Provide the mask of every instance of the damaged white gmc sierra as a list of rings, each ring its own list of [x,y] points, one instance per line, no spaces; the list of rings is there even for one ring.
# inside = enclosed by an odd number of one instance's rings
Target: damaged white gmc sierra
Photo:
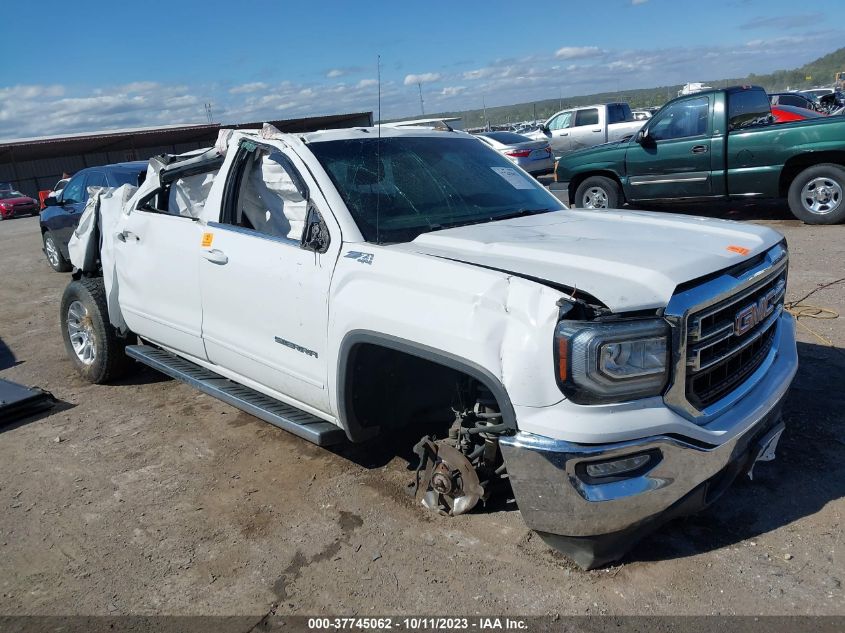
[[[368,441],[412,424],[419,432],[416,497],[425,507],[458,515],[510,486],[526,524],[585,568],[618,559],[641,537],[669,518],[697,511],[716,499],[738,475],[749,473],[756,461],[771,459],[783,428],[779,409],[798,366],[793,318],[783,310],[788,256],[783,236],[768,228],[703,218],[631,211],[568,210],[533,178],[466,133],[423,129],[359,128],[291,135],[267,126],[261,131],[225,131],[214,148],[186,155],[154,157],[142,186],[95,191],[70,246],[76,271],[61,300],[61,328],[69,357],[86,379],[109,382],[138,360],[319,445]]]

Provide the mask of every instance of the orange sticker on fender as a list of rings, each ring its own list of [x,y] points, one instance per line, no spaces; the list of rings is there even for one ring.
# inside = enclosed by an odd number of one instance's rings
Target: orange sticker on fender
[[[733,245],[729,245],[726,250],[745,256],[750,253],[750,249],[744,247]]]
[[[202,235],[201,246],[206,248],[211,246],[213,242],[213,233],[209,232],[204,232]]]

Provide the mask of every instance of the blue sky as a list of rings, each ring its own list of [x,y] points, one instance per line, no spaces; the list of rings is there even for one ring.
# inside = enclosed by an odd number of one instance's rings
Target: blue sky
[[[5,0],[4,18],[18,29],[0,40],[0,139],[120,127],[205,121],[204,103],[212,102],[215,119],[224,123],[376,109],[376,56],[382,57],[382,111],[385,118],[420,115],[417,83],[422,83],[426,112],[505,104],[601,91],[674,84],[795,67],[845,45],[845,2],[838,0],[783,1],[779,0],[594,0],[590,2],[550,2],[525,8],[520,2],[426,2],[424,10],[409,2],[273,1],[268,0],[136,2]]]

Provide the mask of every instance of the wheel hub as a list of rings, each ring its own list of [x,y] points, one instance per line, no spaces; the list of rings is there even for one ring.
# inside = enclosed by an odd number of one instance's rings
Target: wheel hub
[[[443,462],[437,465],[430,484],[433,489],[440,494],[450,494],[455,488],[455,482],[453,479],[452,473],[448,472],[448,469]]]
[[[485,494],[475,469],[466,457],[456,448],[443,440],[435,442],[425,436],[414,448],[414,452],[420,457],[420,463],[417,470],[415,498],[424,506],[443,514],[456,515],[462,514],[472,509]]]

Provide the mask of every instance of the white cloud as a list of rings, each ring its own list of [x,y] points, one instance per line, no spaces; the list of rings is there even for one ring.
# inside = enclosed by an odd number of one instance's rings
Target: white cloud
[[[262,91],[267,89],[267,84],[263,82],[252,82],[239,85],[234,87],[229,90],[229,94],[244,94]]]
[[[331,69],[326,73],[326,77],[331,79],[332,78],[337,78],[342,76],[346,74],[346,71],[343,69]]]
[[[46,97],[55,97],[62,96],[66,89],[60,85],[40,86],[42,85],[17,85],[0,89],[0,100],[13,99],[34,99]]]
[[[407,75],[397,67],[382,67],[381,110],[383,120],[405,118],[420,111],[415,83],[425,83],[425,112],[435,113],[478,107],[485,94],[487,107],[602,92],[625,98],[625,90],[637,87],[651,87],[744,76],[751,72],[762,74],[781,68],[795,68],[830,51],[831,42],[842,41],[843,28],[812,31],[786,31],[787,37],[754,40],[757,35],[727,45],[681,46],[670,48],[607,49],[594,46],[568,47],[528,56],[503,58],[475,67],[466,62],[442,71]],[[183,85],[140,81],[115,85],[101,84],[88,88],[69,85],[0,85],[0,139],[130,127],[206,122],[204,103],[212,102],[215,119],[225,124],[377,109],[374,68],[337,67],[334,80],[325,78],[326,69],[310,77],[275,82],[257,81],[221,85],[216,83]]]
[[[463,73],[463,80],[476,80],[485,78],[490,76],[493,72],[493,68],[482,68],[478,69],[467,71]]]
[[[597,47],[593,46],[587,46],[585,47],[562,47],[555,52],[555,57],[563,59],[575,59],[595,57],[601,54],[601,50]]]
[[[121,90],[130,93],[141,93],[153,90],[159,87],[158,82],[144,81],[139,82],[133,82],[120,87]]]
[[[412,85],[420,83],[427,83],[439,81],[442,76],[440,73],[435,73],[427,72],[429,73],[415,74],[408,74],[404,79],[404,85]]]
[[[634,6],[642,5],[649,1],[647,0],[631,0],[631,4]]]

